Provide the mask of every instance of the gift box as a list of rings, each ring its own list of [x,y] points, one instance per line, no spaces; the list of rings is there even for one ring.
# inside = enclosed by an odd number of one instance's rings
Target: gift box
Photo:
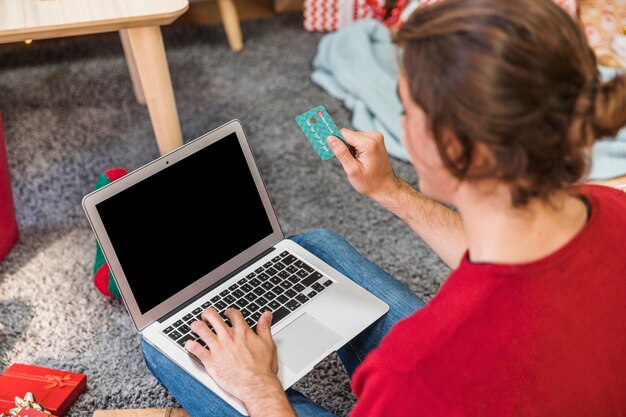
[[[580,3],[580,19],[585,29],[589,44],[594,50],[600,65],[619,68],[626,68],[626,33],[626,1],[622,0],[618,1],[610,0],[582,0]]]
[[[3,134],[2,120],[0,114],[0,262],[18,240],[19,234],[13,199],[5,141]]]
[[[189,417],[189,415],[183,408],[170,408],[162,409],[154,408],[152,409],[128,409],[106,410],[97,410],[94,412],[93,417]]]
[[[24,396],[24,398],[16,397],[14,399],[14,407],[0,414],[0,417],[19,417],[17,416],[26,417],[58,417],[53,415],[47,410],[44,409],[40,404],[36,402],[32,392],[27,392]]]
[[[310,31],[328,32],[335,31],[344,26],[357,20],[376,17],[376,9],[384,6],[384,0],[304,0],[303,7],[304,26],[305,30]]]
[[[21,397],[27,392],[33,393],[38,403],[55,415],[60,417],[64,415],[82,392],[86,391],[86,375],[77,373],[22,364],[12,364],[0,377],[0,412],[13,408],[15,404],[14,397]]]
[[[17,417],[56,417],[47,412],[28,407],[25,408],[22,408],[18,413],[13,416]]]

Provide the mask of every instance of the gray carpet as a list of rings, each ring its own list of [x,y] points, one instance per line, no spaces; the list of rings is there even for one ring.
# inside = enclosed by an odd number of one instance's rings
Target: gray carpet
[[[95,290],[92,280],[95,241],[81,208],[81,198],[92,189],[99,174],[109,167],[137,168],[158,156],[146,108],[136,103],[120,43],[115,35],[37,42],[27,48],[21,44],[0,49],[0,111],[3,117],[21,240],[0,266],[0,372],[16,362],[82,372],[88,376],[88,389],[71,409],[69,416],[90,416],[94,409],[164,407],[178,404],[145,369],[139,349],[139,339],[121,302],[108,300]],[[322,226],[344,235],[356,248],[428,300],[449,271],[412,231],[395,217],[351,189],[337,160],[321,162],[292,122],[295,115],[323,103],[340,126],[349,126],[350,112],[310,81],[311,62],[321,35],[304,32],[298,14],[242,23],[246,49],[240,54],[230,53],[221,26],[164,28],[164,36],[184,137],[189,141],[233,118],[242,120],[286,235]],[[329,357],[296,386],[335,414],[346,415],[353,403],[348,379],[335,354]],[[416,178],[411,165],[394,160],[395,172],[415,185]]]

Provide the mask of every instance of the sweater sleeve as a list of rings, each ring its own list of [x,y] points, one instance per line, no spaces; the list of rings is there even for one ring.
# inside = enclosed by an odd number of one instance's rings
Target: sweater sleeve
[[[389,367],[366,365],[358,368],[353,378],[353,390],[357,398],[356,404],[349,417],[415,416],[446,416],[453,417],[462,415],[452,406],[439,397],[421,380]]]

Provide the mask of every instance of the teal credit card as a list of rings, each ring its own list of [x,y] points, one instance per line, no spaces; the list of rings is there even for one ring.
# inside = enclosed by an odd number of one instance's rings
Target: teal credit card
[[[325,108],[321,105],[310,110],[295,117],[296,122],[322,160],[327,160],[333,158],[334,154],[327,143],[328,136],[336,136],[349,146]]]

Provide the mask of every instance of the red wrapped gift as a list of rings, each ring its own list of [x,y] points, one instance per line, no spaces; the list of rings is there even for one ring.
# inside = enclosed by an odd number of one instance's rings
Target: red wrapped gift
[[[27,392],[24,396],[24,398],[15,397],[15,406],[11,409],[0,414],[0,417],[15,417],[19,416],[24,417],[58,417],[53,415],[47,410],[44,409],[40,404],[36,402],[32,392]]]
[[[12,364],[0,377],[0,412],[14,407],[14,398],[23,396],[27,392],[33,393],[37,403],[41,404],[45,409],[60,417],[64,415],[82,392],[86,391],[86,375],[59,370],[22,364]]]
[[[0,262],[17,241],[19,236],[19,231],[15,211],[7,158],[6,146],[3,135],[2,121],[0,116]]]
[[[22,408],[16,415],[15,413],[15,417],[56,417],[46,412],[27,407],[26,408]]]

